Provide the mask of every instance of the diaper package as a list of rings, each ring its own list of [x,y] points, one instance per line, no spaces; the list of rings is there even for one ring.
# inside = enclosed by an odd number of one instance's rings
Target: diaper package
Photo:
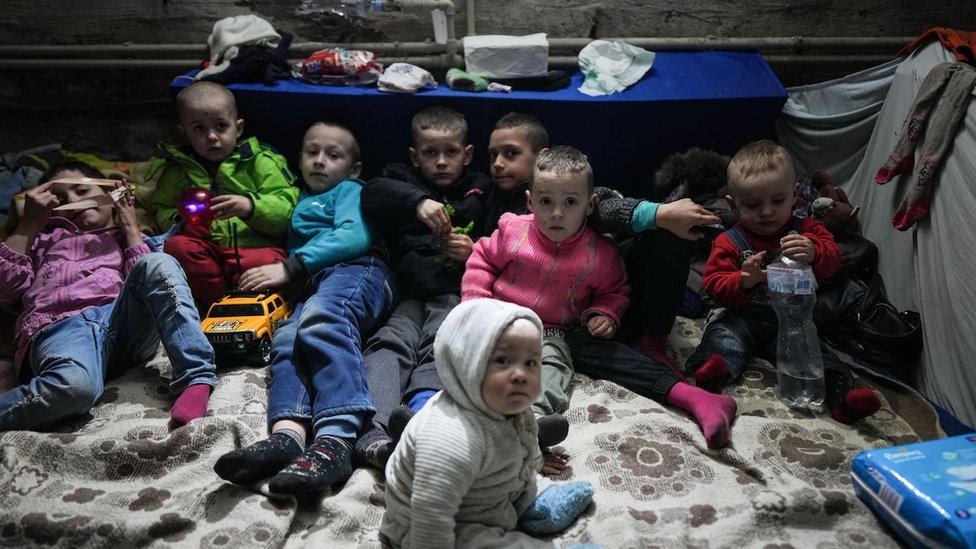
[[[853,460],[852,480],[856,495],[907,542],[912,545],[976,548],[976,433],[961,436],[861,452]]]

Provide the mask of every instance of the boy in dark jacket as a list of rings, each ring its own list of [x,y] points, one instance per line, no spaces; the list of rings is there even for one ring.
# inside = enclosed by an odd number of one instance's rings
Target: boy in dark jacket
[[[466,261],[483,224],[485,198],[491,187],[491,181],[486,175],[468,170],[474,150],[467,140],[467,121],[458,111],[442,106],[423,109],[414,116],[411,126],[413,146],[409,148],[411,166],[392,164],[385,168],[382,176],[369,181],[364,190],[362,203],[365,214],[380,229],[399,287],[401,300],[386,324],[367,340],[363,350],[368,381],[376,412],[373,422],[380,424],[360,438],[356,455],[367,462],[382,467],[392,448],[390,433],[396,439],[408,420],[442,386],[434,364],[433,341],[438,328],[449,311],[460,302],[460,283]]]

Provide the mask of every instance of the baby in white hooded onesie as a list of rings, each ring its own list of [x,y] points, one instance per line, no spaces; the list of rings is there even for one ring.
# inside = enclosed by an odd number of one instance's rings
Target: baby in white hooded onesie
[[[530,407],[540,393],[540,361],[543,325],[533,310],[492,299],[477,299],[461,303],[447,315],[436,335],[434,346],[438,373],[445,387],[411,419],[386,467],[386,511],[380,529],[394,547],[413,548],[440,547],[552,547],[552,543],[525,534],[554,534],[567,528],[591,502],[593,489],[587,481],[558,485],[536,473],[542,465],[536,423]]]

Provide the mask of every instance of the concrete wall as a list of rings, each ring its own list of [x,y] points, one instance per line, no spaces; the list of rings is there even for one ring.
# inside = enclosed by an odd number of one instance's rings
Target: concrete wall
[[[834,0],[686,1],[672,0],[479,0],[476,4],[477,33],[524,34],[543,31],[554,37],[665,36],[913,36],[932,26],[976,28],[976,3],[972,0],[946,0],[939,2],[868,0],[857,2]],[[226,16],[251,13],[267,19],[278,28],[294,33],[297,41],[421,41],[432,36],[429,15],[423,11],[407,12],[387,11],[348,18],[334,12],[338,0],[286,0],[273,2],[254,0],[142,0],[137,2],[54,0],[4,0],[0,28],[0,45],[49,44],[191,43],[204,44],[215,20]],[[89,142],[128,158],[144,157],[152,152],[151,145],[159,139],[173,139],[171,106],[164,87],[177,70],[48,70],[0,69],[0,152],[69,138]],[[860,68],[855,66],[775,67],[785,85],[824,80]],[[457,34],[462,37],[466,28],[464,1],[458,0]]]

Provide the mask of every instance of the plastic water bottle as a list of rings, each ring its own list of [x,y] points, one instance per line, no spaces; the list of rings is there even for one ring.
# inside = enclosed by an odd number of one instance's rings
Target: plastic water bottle
[[[770,301],[778,319],[777,361],[778,397],[790,407],[821,411],[825,395],[824,370],[818,335],[812,318],[812,314],[816,299],[816,280],[810,267],[783,256],[767,267],[767,284]]]
[[[339,0],[340,9],[342,13],[348,17],[362,17],[371,12],[377,12],[388,11],[393,7],[389,3],[382,0]]]

